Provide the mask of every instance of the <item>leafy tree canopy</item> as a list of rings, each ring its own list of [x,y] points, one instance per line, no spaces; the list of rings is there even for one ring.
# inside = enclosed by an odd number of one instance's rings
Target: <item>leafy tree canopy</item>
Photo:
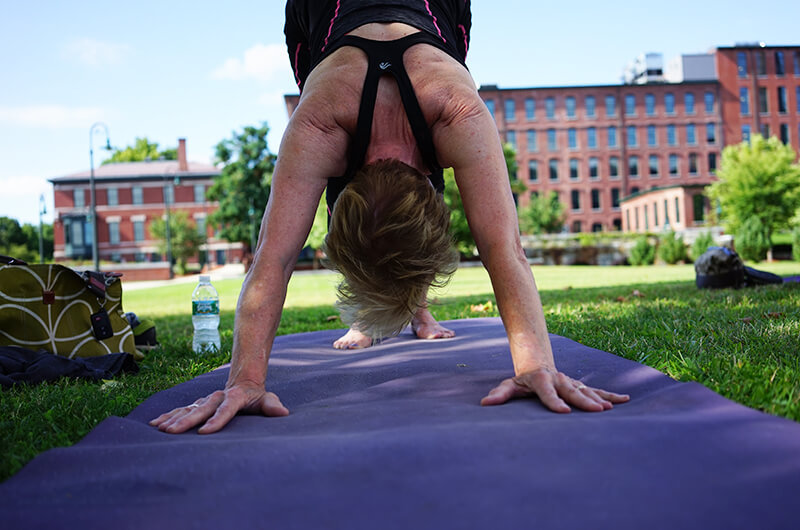
[[[563,226],[565,216],[564,205],[559,201],[557,192],[551,191],[547,196],[539,195],[532,195],[528,205],[519,209],[518,215],[520,223],[521,231],[526,234],[532,234],[555,233],[560,232]]]
[[[0,254],[13,257],[31,263],[39,262],[39,227],[29,224],[20,225],[16,219],[0,216]],[[52,260],[54,243],[53,228],[52,224],[42,224],[44,260]]]
[[[276,156],[269,151],[267,143],[268,126],[266,122],[257,127],[251,126],[246,127],[240,132],[234,132],[231,137],[218,143],[216,147],[216,161],[223,165],[220,175],[216,177],[214,183],[207,193],[208,198],[219,202],[219,208],[209,217],[209,221],[215,226],[220,228],[221,236],[230,242],[241,242],[250,248],[250,226],[253,222],[257,230],[267,205]]]
[[[179,210],[170,213],[169,225],[172,257],[176,262],[180,273],[185,272],[188,259],[195,256],[206,241],[205,234],[200,233],[195,223],[190,220],[187,212]],[[166,219],[158,218],[150,224],[150,232],[153,237],[159,240],[158,251],[163,254],[167,254],[167,241],[166,232],[167,224]]]
[[[129,146],[123,149],[116,149],[112,155],[101,164],[124,162],[136,162],[148,160],[157,160],[161,158],[168,160],[177,160],[177,148],[158,150],[159,144],[155,142],[151,143],[146,137],[142,138],[136,138],[133,146]]]
[[[788,226],[789,221],[800,206],[800,166],[795,163],[796,154],[790,145],[785,145],[774,136],[768,140],[756,134],[749,143],[745,142],[738,145],[726,147],[723,152],[721,166],[717,173],[719,180],[710,186],[708,195],[711,199],[718,201],[722,219],[728,232],[738,233],[751,217],[758,219],[764,228],[766,237],[770,238],[773,232]]]

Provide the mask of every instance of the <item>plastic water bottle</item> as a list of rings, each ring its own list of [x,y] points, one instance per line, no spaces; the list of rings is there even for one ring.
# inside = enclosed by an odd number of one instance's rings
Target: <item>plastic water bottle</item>
[[[193,351],[199,353],[220,350],[219,319],[219,297],[217,291],[211,283],[209,276],[202,275],[192,294],[192,319],[194,331],[193,336]]]

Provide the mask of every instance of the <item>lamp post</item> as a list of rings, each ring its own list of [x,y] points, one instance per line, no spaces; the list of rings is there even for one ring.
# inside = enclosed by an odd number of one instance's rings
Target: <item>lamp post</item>
[[[102,122],[97,122],[92,125],[89,132],[90,140],[90,216],[92,240],[92,250],[93,266],[95,270],[100,271],[99,260],[97,229],[97,222],[96,203],[94,170],[93,155],[93,137],[96,129],[101,127],[104,131],[106,136],[106,146],[103,148],[110,151],[112,149],[110,142],[108,131],[108,127]]]
[[[169,204],[171,200],[174,200],[174,187],[172,193],[168,193],[171,185],[169,178],[169,174],[165,171],[164,178],[164,189],[163,187],[166,220],[165,227],[166,246],[169,275],[169,279],[174,279],[174,274],[172,264],[172,254],[171,231],[170,223],[171,219]],[[179,178],[176,174],[174,177],[174,184],[176,187],[179,183]]]
[[[40,263],[44,264],[44,250],[43,229],[43,225],[42,216],[47,213],[45,201],[44,194],[40,194],[39,205],[39,245]]]

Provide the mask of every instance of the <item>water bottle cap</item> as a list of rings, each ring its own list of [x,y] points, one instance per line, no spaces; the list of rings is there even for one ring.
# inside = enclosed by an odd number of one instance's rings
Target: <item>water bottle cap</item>
[[[210,276],[208,275],[202,275],[200,276],[199,277],[199,282],[202,283],[210,283]]]

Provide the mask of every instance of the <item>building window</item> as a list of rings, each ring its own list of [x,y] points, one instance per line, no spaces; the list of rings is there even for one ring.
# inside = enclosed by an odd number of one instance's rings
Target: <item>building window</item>
[[[579,220],[574,220],[572,224],[572,232],[575,233],[580,233],[582,230],[582,222]]]
[[[195,219],[198,234],[203,237],[206,237],[207,233],[206,226],[206,218],[204,217],[199,217]]]
[[[678,144],[677,140],[676,127],[675,125],[667,125],[667,141],[669,146],[677,146]]]
[[[749,142],[751,138],[751,129],[750,125],[743,125],[742,128],[742,141],[745,142]]]
[[[577,132],[575,128],[569,128],[567,132],[568,140],[568,145],[569,149],[577,149],[578,145],[577,144]]]
[[[788,109],[787,97],[786,88],[784,87],[778,87],[777,90],[778,112],[782,114],[787,113]]]
[[[629,170],[628,172],[630,177],[639,177],[639,160],[638,156],[629,156]]]
[[[526,134],[527,138],[527,148],[528,152],[538,152],[537,131],[533,130],[528,130]]]
[[[712,123],[707,123],[706,126],[706,139],[708,144],[716,144],[716,126]]]
[[[770,133],[770,128],[769,124],[762,123],[760,126],[760,133],[762,137],[766,139],[770,138],[771,134]]]
[[[644,211],[644,216],[643,214],[644,220],[644,226],[645,230],[649,230],[649,212],[648,205],[644,205],[643,209]]]
[[[555,119],[555,99],[552,97],[548,97],[545,102],[546,106],[546,115],[548,119]]]
[[[608,140],[608,148],[616,148],[618,144],[617,135],[617,129],[614,125],[607,128]]]
[[[648,161],[649,163],[649,175],[652,177],[657,177],[659,174],[659,160],[657,155],[649,155]]]
[[[713,153],[708,153],[708,161],[709,173],[715,173],[717,168],[717,154],[712,152]]]
[[[587,96],[585,99],[586,116],[589,118],[594,118],[596,115],[596,101],[594,96]]]
[[[571,192],[571,209],[574,211],[578,211],[581,209],[580,198],[580,191],[574,188]]]
[[[574,119],[576,116],[576,101],[574,97],[570,96],[566,98],[565,103],[567,118]]]
[[[528,162],[529,178],[529,182],[538,182],[538,160],[531,160]]]
[[[619,158],[615,156],[609,157],[609,177],[613,179],[619,177]]]
[[[796,111],[799,115],[800,113],[800,86],[796,86]],[[795,74],[799,76],[800,76],[800,74]]]
[[[687,145],[696,145],[697,141],[696,140],[696,128],[694,124],[688,124],[686,129],[687,133]]]
[[[638,231],[640,227],[640,223],[639,208],[637,207],[635,207],[635,227],[637,231]]]
[[[758,87],[758,99],[759,111],[761,114],[765,114],[769,112],[767,87]]]
[[[75,208],[81,208],[85,207],[85,193],[83,189],[73,189],[73,200]]]
[[[627,126],[627,144],[631,147],[637,147],[637,130],[636,126]]]
[[[776,51],[774,55],[775,63],[775,72],[776,76],[785,76],[785,57],[783,51]]]
[[[790,142],[789,133],[789,129],[788,124],[782,123],[784,124],[780,124],[779,133],[781,142],[788,145]]]
[[[698,194],[693,196],[693,220],[696,222],[701,222],[704,220],[705,206],[705,201],[704,196]]]
[[[569,164],[570,180],[579,180],[580,175],[579,174],[579,160],[574,158],[569,159]]]
[[[597,148],[597,136],[595,127],[589,127],[587,130],[587,147],[591,149]]]
[[[592,226],[591,231],[594,232],[602,232],[603,228],[601,223],[593,223]]]
[[[619,188],[613,187],[615,188],[611,188],[611,196],[612,208],[614,209],[618,209],[619,207],[620,193],[620,188]]]
[[[145,238],[144,221],[138,220],[133,222],[134,232],[134,241],[139,242],[143,241]]]
[[[616,97],[612,95],[605,96],[605,112],[607,117],[612,117],[616,115]]]
[[[110,206],[118,206],[118,192],[117,188],[107,188],[107,204]]]
[[[143,191],[141,186],[132,186],[132,205],[139,205],[143,204]]]
[[[597,157],[590,157],[588,162],[589,168],[589,175],[590,179],[599,179],[599,161]]]
[[[741,87],[739,93],[740,91],[740,115],[750,115],[750,109],[749,90],[745,87]]]
[[[658,207],[657,202],[653,202],[653,207],[654,227],[655,227],[659,226]]]
[[[601,209],[600,198],[600,190],[596,189],[591,189],[591,209],[597,211]]]
[[[737,63],[738,77],[742,78],[747,77],[748,73],[747,62],[747,56],[745,52],[737,52]]]
[[[714,111],[715,101],[715,97],[714,93],[710,91],[706,91],[704,95],[704,99],[705,111],[706,114],[712,114]]]
[[[689,115],[695,114],[695,98],[693,93],[688,92],[684,94],[685,109],[685,113]]]
[[[525,101],[525,111],[527,120],[532,121],[536,119],[535,117],[536,109],[535,100],[532,98],[527,98]]]
[[[766,65],[765,56],[763,51],[755,52],[756,74],[759,76],[766,76]]]
[[[625,211],[626,219],[626,225],[629,231],[630,231],[632,227],[631,228],[630,213],[630,209],[629,209]]]
[[[511,99],[507,99],[504,103],[504,116],[506,121],[515,121],[515,101]]]
[[[108,222],[109,238],[109,243],[113,245],[117,245],[120,243],[119,222]]]
[[[647,116],[651,116],[655,115],[655,96],[652,94],[645,94],[645,102],[646,112]]]
[[[550,181],[558,181],[558,159],[549,159],[549,177]]]
[[[495,119],[495,104],[494,100],[486,100],[485,103],[493,119]]]
[[[653,125],[649,125],[647,128],[647,134],[648,146],[656,146],[657,144],[656,127]]]
[[[669,170],[669,176],[677,176],[679,173],[679,169],[678,165],[680,160],[676,154],[670,154],[668,158]]]
[[[665,96],[665,113],[668,115],[674,115],[675,111],[675,99],[674,94],[668,92]]]
[[[794,71],[794,75],[796,76],[800,76],[800,51],[795,51],[793,57]]]
[[[507,143],[511,145],[515,152],[517,151],[517,144],[516,131],[507,131],[506,133],[506,137]]]
[[[697,173],[697,154],[695,153],[690,153],[688,158],[689,160],[689,174],[692,175],[696,175]]]
[[[628,116],[636,116],[636,108],[635,95],[631,94],[627,94],[625,97],[625,114]]]
[[[174,188],[170,183],[164,186],[163,192],[165,204],[174,204]]]
[[[675,207],[675,223],[678,224],[681,222],[680,219],[680,201],[678,197],[675,197],[674,201]]]
[[[548,129],[547,134],[548,150],[552,151],[556,151],[557,147],[556,130],[554,129]]]
[[[205,203],[205,184],[194,184],[194,203]]]

